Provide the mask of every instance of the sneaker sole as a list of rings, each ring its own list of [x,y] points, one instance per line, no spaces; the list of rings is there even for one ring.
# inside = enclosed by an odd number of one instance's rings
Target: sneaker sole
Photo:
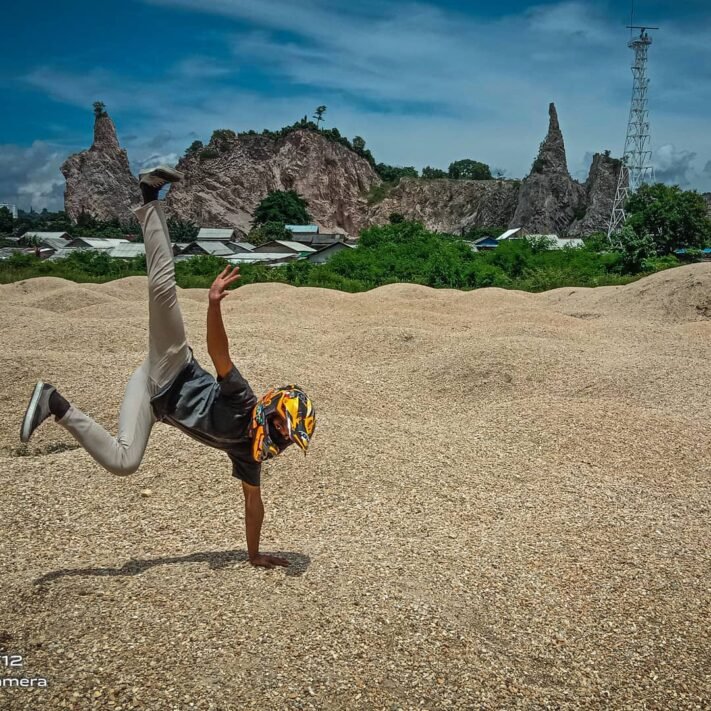
[[[35,387],[24,417],[21,429],[20,438],[23,443],[28,442],[32,433],[31,427],[39,400],[43,390],[44,383],[40,380]]]

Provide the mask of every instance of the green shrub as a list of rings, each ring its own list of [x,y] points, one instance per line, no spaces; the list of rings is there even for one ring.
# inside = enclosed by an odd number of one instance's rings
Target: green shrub
[[[203,162],[217,158],[220,154],[217,150],[210,148],[205,148],[198,153],[199,162]]]

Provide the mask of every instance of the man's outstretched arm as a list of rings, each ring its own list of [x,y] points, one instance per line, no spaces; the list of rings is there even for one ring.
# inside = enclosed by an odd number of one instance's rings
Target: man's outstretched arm
[[[230,357],[228,340],[225,330],[221,312],[221,301],[228,295],[227,286],[240,278],[238,265],[231,269],[228,265],[211,285],[208,296],[209,300],[207,319],[207,342],[208,352],[219,376],[224,377],[231,371],[233,364]]]
[[[253,486],[243,482],[243,490],[245,501],[245,519],[247,544],[249,560],[252,565],[271,568],[277,565],[288,567],[289,563],[286,559],[259,553],[261,528],[264,516],[264,508],[261,496],[261,489],[257,486]]]

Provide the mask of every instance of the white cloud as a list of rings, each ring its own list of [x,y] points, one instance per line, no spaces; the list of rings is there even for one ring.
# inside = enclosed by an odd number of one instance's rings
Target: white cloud
[[[64,178],[58,170],[66,155],[66,148],[36,140],[30,147],[22,147],[10,144],[0,145],[0,202],[16,203],[19,208],[27,210],[31,207],[38,211],[45,208],[52,210],[63,209]]]
[[[28,74],[27,81],[56,99],[86,108],[100,96],[114,117],[134,166],[144,165],[153,156],[179,155],[196,137],[207,140],[214,128],[277,128],[298,119],[321,103],[328,105],[327,123],[349,136],[362,135],[378,160],[395,164],[446,166],[453,160],[468,156],[502,167],[513,177],[525,176],[547,129],[547,102],[556,102],[565,139],[570,173],[584,179],[593,152],[609,149],[617,156],[623,147],[631,84],[631,55],[623,28],[603,14],[598,3],[577,1],[535,6],[522,14],[483,19],[421,3],[346,3],[341,0],[301,0],[297,10],[287,0],[143,0],[158,5],[224,16],[223,44],[231,48],[232,56],[204,57],[190,53],[159,77],[146,82],[98,68],[80,75],[43,66]],[[711,191],[711,172],[694,170],[694,153],[703,162],[711,158],[711,146],[706,117],[711,101],[711,82],[699,82],[697,75],[711,65],[708,23],[683,28],[668,22],[650,51],[652,137],[661,152],[656,159],[663,175],[686,178],[692,186]],[[238,80],[255,66],[270,76],[272,86],[286,86],[285,97],[242,87]],[[670,155],[667,146],[678,146]]]

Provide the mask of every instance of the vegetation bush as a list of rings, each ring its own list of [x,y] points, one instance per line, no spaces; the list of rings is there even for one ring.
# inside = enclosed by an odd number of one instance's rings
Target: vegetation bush
[[[677,186],[670,186],[659,183],[652,185],[644,185],[628,199],[625,208],[629,216],[625,228],[630,227],[640,238],[648,234],[652,239],[657,256],[663,256],[679,249],[711,246],[711,221],[708,216],[706,203],[703,197],[695,191],[683,191]]]
[[[473,180],[491,180],[492,178],[490,167],[484,163],[470,159],[461,159],[450,164],[448,171],[448,177],[456,180],[460,179]]]
[[[287,191],[274,191],[268,194],[259,204],[253,214],[252,224],[256,226],[268,223],[297,224],[301,225],[310,223],[311,217],[307,210],[308,205],[307,201],[293,190]]]

